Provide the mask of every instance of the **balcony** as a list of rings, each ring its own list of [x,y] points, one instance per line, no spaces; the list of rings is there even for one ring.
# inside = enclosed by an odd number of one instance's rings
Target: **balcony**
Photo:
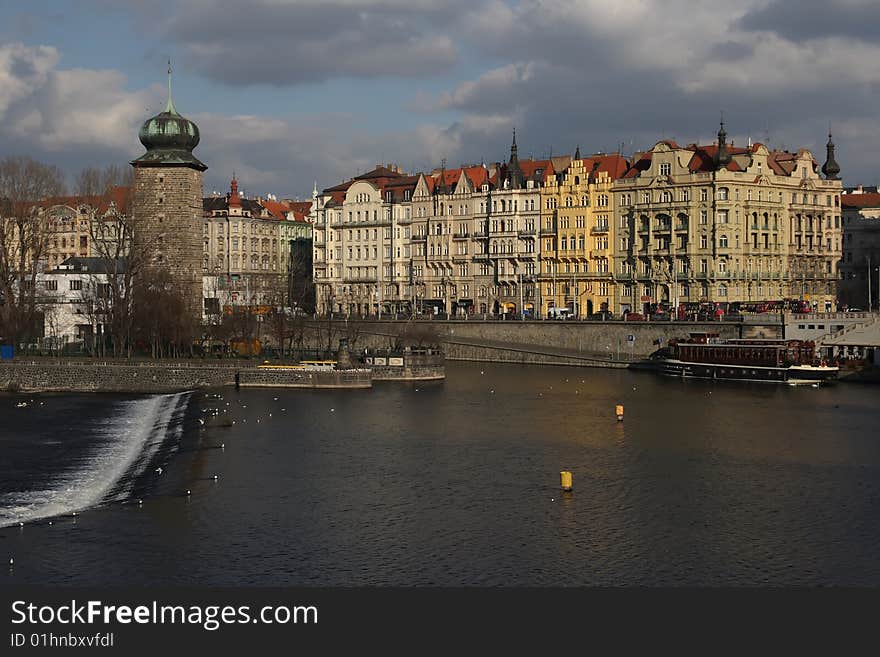
[[[470,240],[471,236],[468,234],[455,233],[457,234],[453,234],[453,240],[463,241],[464,240]]]
[[[375,275],[363,275],[359,276],[343,276],[343,283],[375,283],[378,281],[378,277]]]
[[[590,229],[590,234],[593,235],[605,234],[609,232],[609,226],[597,226]]]
[[[536,234],[536,229],[532,228],[530,229],[526,228],[528,229],[521,230],[517,232],[518,237],[534,237]]]
[[[555,236],[556,234],[556,229],[547,228],[544,228],[540,229],[540,235],[543,236]]]

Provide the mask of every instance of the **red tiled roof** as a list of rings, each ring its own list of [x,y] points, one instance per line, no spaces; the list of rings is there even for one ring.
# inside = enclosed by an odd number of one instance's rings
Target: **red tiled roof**
[[[394,178],[401,177],[403,174],[384,166],[377,166],[372,170],[370,171],[355,177],[355,180],[371,180],[385,178]]]
[[[650,168],[653,153],[649,151],[649,152],[637,154],[633,163],[623,176],[623,178],[635,178],[642,172]]]
[[[845,194],[841,195],[841,205],[844,207],[863,208],[868,207],[875,208],[880,207],[880,193],[861,193],[857,194]]]
[[[592,175],[593,173],[606,172],[612,180],[623,177],[629,167],[627,160],[619,154],[614,154],[610,155],[594,155],[582,158],[583,165]]]
[[[38,205],[46,208],[59,205],[65,205],[73,207],[81,205],[86,205],[96,209],[101,214],[105,213],[112,202],[117,209],[126,210],[131,199],[131,188],[126,186],[117,186],[110,189],[106,195],[76,195],[56,197],[51,197],[38,202]]]
[[[293,216],[294,221],[301,222],[307,222],[312,205],[312,201],[305,201],[303,202],[289,202],[288,205]]]
[[[525,160],[520,160],[519,164],[525,180],[531,179],[535,180],[539,170],[541,171],[540,176],[540,181],[545,182],[548,178],[556,173],[551,160],[535,160],[527,159]]]
[[[268,211],[272,218],[282,221],[286,220],[288,208],[284,203],[266,199],[260,201],[261,205]]]

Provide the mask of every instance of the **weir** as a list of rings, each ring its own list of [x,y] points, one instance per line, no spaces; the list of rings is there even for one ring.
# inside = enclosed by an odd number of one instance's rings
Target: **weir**
[[[119,407],[99,429],[100,443],[84,460],[70,463],[71,472],[56,479],[48,489],[8,493],[0,502],[0,528],[56,516],[69,515],[103,503],[123,501],[127,496],[135,479],[142,474],[159,448],[169,437],[169,429],[173,427],[178,436],[183,427],[173,423],[176,414],[186,407],[190,393],[177,393],[118,403]]]

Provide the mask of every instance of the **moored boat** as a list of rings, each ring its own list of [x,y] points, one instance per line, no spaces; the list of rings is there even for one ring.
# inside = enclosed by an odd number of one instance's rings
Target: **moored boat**
[[[838,367],[826,363],[818,358],[815,343],[811,341],[760,339],[723,339],[716,333],[692,333],[688,339],[670,341],[668,346],[657,351],[650,357],[651,369],[665,375],[686,378],[787,383],[791,385],[820,383],[835,380],[838,374]]]

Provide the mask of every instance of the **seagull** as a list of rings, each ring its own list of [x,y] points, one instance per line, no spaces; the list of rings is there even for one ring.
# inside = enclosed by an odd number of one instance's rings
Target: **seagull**
[[[221,449],[225,449],[225,443],[221,443],[220,447]]]
[[[278,400],[278,397],[274,397],[273,400],[276,401]]]
[[[187,490],[186,493],[187,496],[190,496],[191,495],[191,491],[189,490]]]
[[[213,480],[218,480],[219,476],[215,474],[214,476],[213,474]]]
[[[155,472],[159,475],[161,475],[163,471],[164,470],[160,467],[157,467],[155,470]]]
[[[14,563],[14,559],[10,557],[9,562],[10,569],[12,567]]]
[[[204,420],[200,418],[199,421],[200,425],[204,425],[205,424]]]

